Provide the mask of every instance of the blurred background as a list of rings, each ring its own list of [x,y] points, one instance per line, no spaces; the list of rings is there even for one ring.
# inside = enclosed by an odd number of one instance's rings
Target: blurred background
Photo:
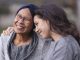
[[[28,4],[32,3],[39,6],[43,4],[53,4],[53,3],[63,7],[66,13],[69,20],[70,21],[75,24],[76,24],[77,27],[80,33],[80,27],[79,29],[80,23],[80,19],[79,21],[80,17],[80,0],[0,0],[0,32],[1,34],[2,30],[7,28],[8,26],[12,26],[12,23],[14,19],[16,11],[22,6]]]

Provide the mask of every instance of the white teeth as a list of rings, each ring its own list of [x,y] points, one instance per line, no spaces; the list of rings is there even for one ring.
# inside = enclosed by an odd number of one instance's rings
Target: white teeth
[[[22,28],[24,27],[18,26],[16,27],[18,28]]]

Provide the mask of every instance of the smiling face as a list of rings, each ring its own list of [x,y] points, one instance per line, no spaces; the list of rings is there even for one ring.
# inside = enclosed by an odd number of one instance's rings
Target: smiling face
[[[29,33],[32,29],[33,23],[32,16],[29,9],[27,8],[23,9],[21,9],[17,14],[13,23],[14,31],[17,33]]]
[[[37,15],[35,15],[34,18],[34,23],[36,27],[35,30],[39,35],[40,33],[40,37],[41,36],[44,38],[49,38],[50,36],[50,29],[49,22],[48,21],[41,18]]]

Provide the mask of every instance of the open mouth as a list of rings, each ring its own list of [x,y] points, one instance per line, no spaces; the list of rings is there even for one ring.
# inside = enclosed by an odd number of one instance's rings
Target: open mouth
[[[24,27],[20,25],[16,25],[16,28],[21,31],[25,30],[24,29]]]
[[[21,29],[25,28],[21,26],[17,26],[17,28]]]

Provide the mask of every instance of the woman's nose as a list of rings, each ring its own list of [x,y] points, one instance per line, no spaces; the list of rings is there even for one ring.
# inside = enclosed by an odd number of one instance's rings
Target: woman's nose
[[[19,23],[23,23],[25,21],[23,19],[19,19],[18,21]]]
[[[39,29],[37,28],[35,28],[35,32],[37,32],[38,34]]]

